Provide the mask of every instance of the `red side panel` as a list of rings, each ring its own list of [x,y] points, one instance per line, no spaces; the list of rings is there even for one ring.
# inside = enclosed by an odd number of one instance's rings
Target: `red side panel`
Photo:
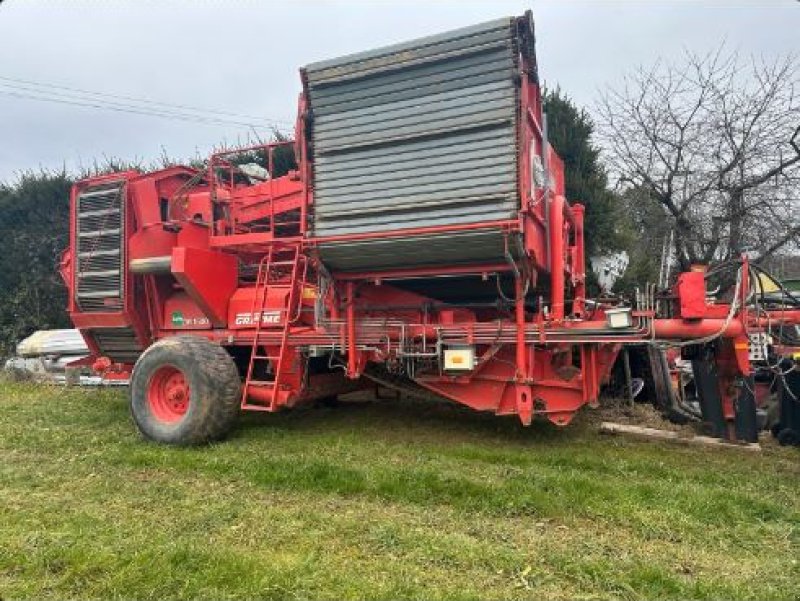
[[[172,273],[188,294],[208,317],[215,327],[224,327],[227,322],[227,313],[228,303],[237,286],[238,276],[238,264],[236,256],[197,248],[175,247],[172,253]]]
[[[698,271],[680,273],[676,285],[676,292],[679,299],[680,307],[680,316],[684,319],[701,319],[705,317],[706,313],[706,299],[705,276],[704,272]]]

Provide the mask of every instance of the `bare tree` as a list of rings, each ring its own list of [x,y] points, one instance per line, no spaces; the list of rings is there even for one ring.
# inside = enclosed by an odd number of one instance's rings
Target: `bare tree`
[[[640,69],[625,79],[624,85],[603,95],[599,105],[601,138],[611,172],[625,189],[636,189],[643,200],[659,204],[675,234],[676,255],[683,268],[694,262],[730,259],[745,251],[756,260],[800,243],[800,88],[796,56],[790,56],[771,61],[753,59],[746,61],[722,48],[703,57],[687,52],[680,64],[658,63],[650,69]]]

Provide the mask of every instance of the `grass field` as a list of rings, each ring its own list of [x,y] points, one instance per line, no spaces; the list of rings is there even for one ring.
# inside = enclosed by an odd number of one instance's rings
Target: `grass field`
[[[54,388],[26,383],[0,384],[0,599],[23,598],[266,598],[456,598],[675,598],[800,599],[800,452],[770,446],[761,454],[679,447],[601,437],[589,417],[562,431],[544,425],[523,429],[512,420],[474,414],[453,407],[386,402],[300,410],[273,416],[247,416],[230,441],[209,448],[178,449],[148,444],[139,438],[129,418],[124,391]]]

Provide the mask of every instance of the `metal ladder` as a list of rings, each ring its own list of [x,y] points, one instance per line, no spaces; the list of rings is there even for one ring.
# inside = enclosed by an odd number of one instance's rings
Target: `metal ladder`
[[[283,384],[285,377],[291,370],[291,358],[287,356],[290,326],[300,318],[302,294],[306,281],[308,266],[307,257],[301,253],[299,244],[278,245],[274,243],[260,262],[256,282],[251,314],[251,318],[255,320],[255,328],[253,342],[246,376],[243,388],[241,404],[242,409],[261,411],[274,411],[287,402],[292,390]],[[281,328],[277,354],[270,354],[263,343],[261,333],[264,326],[264,315],[268,311],[279,316],[277,327]],[[269,291],[274,289],[286,289],[283,306],[278,308],[268,307]],[[262,364],[273,367],[273,380],[253,379],[256,366]],[[257,403],[249,401],[251,397],[258,399]],[[259,349],[263,346],[265,354],[261,354]]]

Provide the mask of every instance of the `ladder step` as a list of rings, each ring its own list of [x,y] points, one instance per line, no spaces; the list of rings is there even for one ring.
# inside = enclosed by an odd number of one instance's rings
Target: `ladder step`
[[[250,403],[246,403],[241,405],[241,409],[251,411],[271,412],[274,410],[270,406],[264,405],[259,405]]]
[[[255,355],[251,358],[262,360],[278,360],[279,356],[256,355]]]

